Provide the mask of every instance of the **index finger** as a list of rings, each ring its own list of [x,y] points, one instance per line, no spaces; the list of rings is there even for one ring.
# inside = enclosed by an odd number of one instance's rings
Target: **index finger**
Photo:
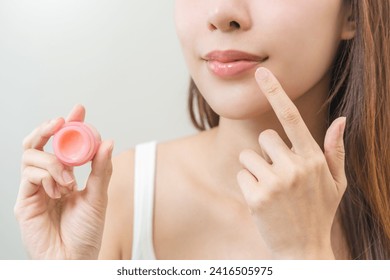
[[[31,149],[43,150],[43,148],[47,143],[52,136],[62,127],[65,122],[63,118],[58,118],[53,120],[46,122],[42,124],[28,135],[23,142],[23,146],[24,150]],[[77,104],[73,108],[66,119],[66,122],[76,121],[83,122],[85,117],[85,109],[82,105]]]
[[[62,118],[58,118],[50,121],[48,121],[42,124],[31,132],[23,141],[23,149],[26,150],[31,149],[35,149],[43,151],[44,146],[45,146],[51,137],[62,127],[64,123],[64,119]]]
[[[287,94],[286,94],[281,85],[276,78],[268,69],[261,67],[256,72],[255,77],[262,91],[265,95],[277,116],[293,146],[296,153],[308,151],[308,147],[312,147],[314,142],[316,143],[309,130],[303,120],[297,108]]]

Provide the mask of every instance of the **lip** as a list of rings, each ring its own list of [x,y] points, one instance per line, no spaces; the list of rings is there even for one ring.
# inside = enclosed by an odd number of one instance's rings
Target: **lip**
[[[233,78],[243,74],[259,66],[259,64],[263,62],[269,58],[267,57],[263,57],[252,54],[246,52],[235,50],[231,50],[221,51],[217,50],[209,53],[202,58],[207,62],[208,69],[214,74],[219,77],[224,78]]]

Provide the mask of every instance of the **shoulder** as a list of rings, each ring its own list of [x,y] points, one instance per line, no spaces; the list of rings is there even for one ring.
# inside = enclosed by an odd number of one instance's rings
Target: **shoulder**
[[[200,156],[209,146],[210,142],[210,138],[215,134],[215,130],[208,130],[192,135],[161,143],[159,143],[158,148],[158,158],[163,162],[172,160],[175,161],[181,159],[187,163],[194,162],[193,160],[189,161],[190,156]]]
[[[136,150],[133,148],[118,155],[113,158],[113,171],[108,192],[108,203],[102,245],[99,258],[104,259],[131,259],[133,232],[134,179],[135,159]],[[180,178],[187,177],[189,173],[188,170],[194,170],[194,165],[199,154],[202,138],[201,134],[194,135],[157,144],[156,177],[157,204],[165,210],[160,213],[166,213],[171,207],[168,205],[157,203],[161,201],[161,191],[169,187],[173,193],[178,190],[174,188],[181,181]],[[169,200],[166,201],[174,202]]]
[[[194,220],[202,219],[205,200],[204,199],[206,194],[203,182],[207,165],[211,161],[207,157],[207,146],[210,146],[206,138],[207,134],[203,132],[198,134],[158,144],[155,189],[155,197],[154,242],[157,257],[164,259],[179,255],[180,244],[198,230],[193,227],[196,224]]]
[[[105,226],[103,235],[102,246],[100,254],[100,258],[105,259],[130,259],[131,255],[133,214],[133,201],[134,169],[135,149],[130,149],[118,155],[113,158],[113,171],[108,191],[108,204],[106,214]]]

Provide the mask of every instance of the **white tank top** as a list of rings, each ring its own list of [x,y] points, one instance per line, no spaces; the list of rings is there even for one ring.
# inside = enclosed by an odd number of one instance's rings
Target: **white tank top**
[[[154,251],[153,240],[153,224],[155,179],[156,159],[156,142],[148,142],[136,146],[135,151],[134,189],[134,209],[133,232],[132,255],[132,260],[154,260],[156,259]]]

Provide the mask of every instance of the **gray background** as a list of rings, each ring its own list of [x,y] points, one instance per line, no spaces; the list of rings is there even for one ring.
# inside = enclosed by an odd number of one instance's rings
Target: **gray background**
[[[81,103],[87,107],[87,121],[98,129],[104,139],[115,139],[114,155],[131,147],[138,143],[151,140],[163,141],[194,133],[188,117],[186,105],[188,75],[175,32],[173,17],[173,0],[34,0],[0,0],[0,128],[1,134],[0,157],[0,259],[23,259],[28,258],[21,243],[19,230],[13,214],[13,208],[19,185],[20,173],[21,144],[23,139],[31,130],[44,121],[59,116],[66,116],[74,104]],[[78,180],[83,180],[89,170],[84,167],[77,171]]]

